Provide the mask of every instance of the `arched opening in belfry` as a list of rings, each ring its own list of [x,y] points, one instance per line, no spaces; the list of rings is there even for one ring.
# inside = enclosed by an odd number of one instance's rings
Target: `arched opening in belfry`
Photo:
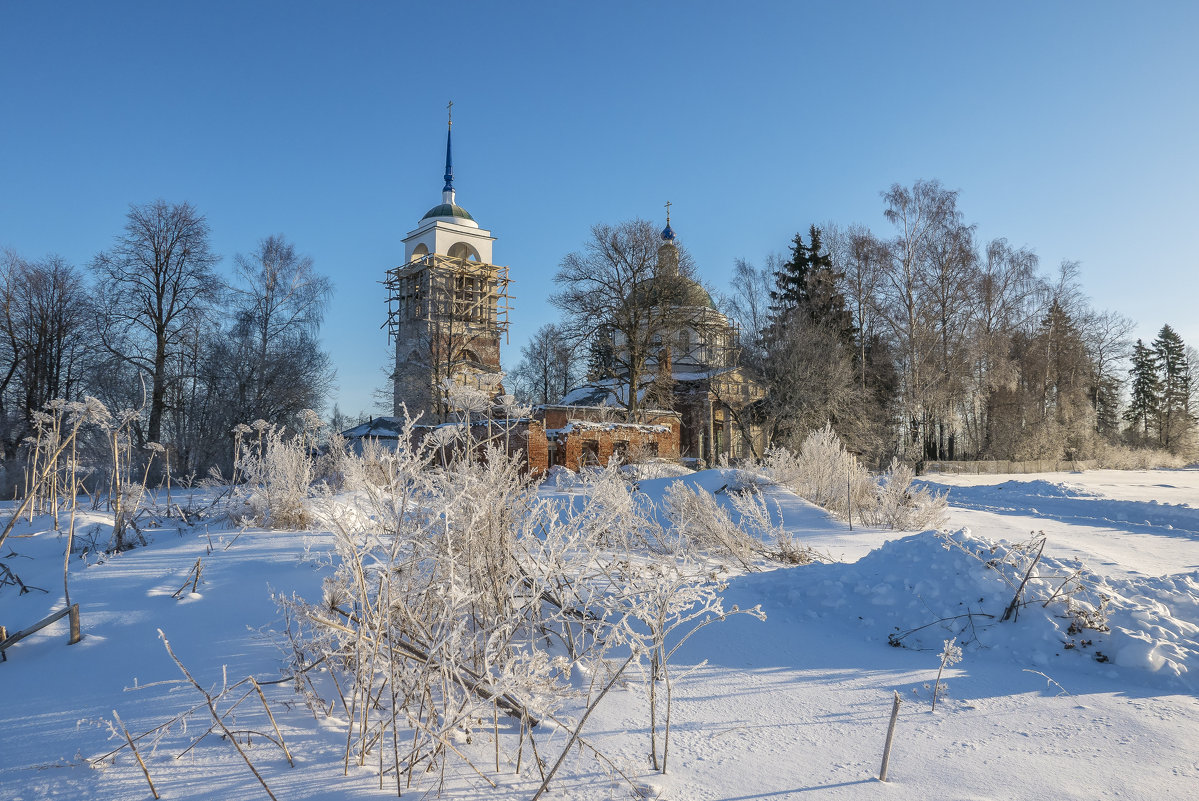
[[[465,242],[458,242],[450,247],[448,254],[451,258],[455,258],[473,261],[482,261],[478,252],[472,245]]]

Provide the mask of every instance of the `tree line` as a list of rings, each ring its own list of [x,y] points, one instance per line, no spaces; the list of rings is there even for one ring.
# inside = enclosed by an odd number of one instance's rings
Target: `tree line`
[[[232,275],[227,281],[216,269],[222,259],[212,250],[208,222],[191,204],[160,201],[130,206],[123,231],[82,270],[53,255],[31,260],[9,250],[0,262],[0,452],[9,465],[19,462],[25,440],[35,428],[36,417],[49,401],[96,397],[109,408],[138,410],[130,434],[139,449],[161,444],[169,454],[175,475],[204,474],[211,466],[226,468],[231,455],[231,430],[236,424],[260,419],[280,426],[294,423],[302,410],[321,407],[334,379],[329,358],[316,339],[332,290],[331,282],[281,234],[264,237],[251,252],[234,256]]]
[[[1094,458],[1108,445],[1153,446],[1186,455],[1195,447],[1196,389],[1189,376],[1198,357],[1167,324],[1151,346],[1130,343],[1133,322],[1116,311],[1097,309],[1083,291],[1077,262],[1064,261],[1052,276],[1042,273],[1036,252],[999,237],[983,243],[958,206],[958,194],[934,180],[919,180],[909,187],[896,184],[882,194],[884,217],[891,227],[878,233],[862,225],[824,224],[794,238],[789,258],[772,256],[761,269],[743,261],[736,264],[728,307],[747,329],[745,359],[765,377],[771,390],[762,413],[778,440],[789,442],[826,419],[861,453],[915,460]]]
[[[1096,308],[1082,289],[1078,263],[1067,261],[1046,275],[1034,250],[999,238],[983,241],[958,206],[958,193],[933,180],[919,180],[910,186],[894,185],[881,194],[884,229],[825,222],[795,236],[788,255],[770,254],[760,266],[738,259],[720,307],[740,325],[740,362],[755,371],[768,393],[751,411],[771,442],[796,448],[808,433],[830,422],[854,452],[883,465],[894,455],[907,460],[1094,458],[1110,446],[1154,447],[1189,456],[1195,447],[1196,387],[1190,374],[1199,357],[1167,324],[1152,344],[1129,341],[1134,322],[1118,312]],[[512,377],[518,396],[531,403],[555,403],[574,383],[600,375],[595,364],[609,361],[613,326],[652,345],[653,326],[664,329],[678,322],[666,318],[627,326],[614,309],[626,315],[633,284],[652,280],[657,242],[651,225],[638,221],[595,228],[583,254],[571,254],[561,264],[556,304],[569,312],[562,322],[544,326],[525,347]],[[683,275],[695,275],[688,256]]]

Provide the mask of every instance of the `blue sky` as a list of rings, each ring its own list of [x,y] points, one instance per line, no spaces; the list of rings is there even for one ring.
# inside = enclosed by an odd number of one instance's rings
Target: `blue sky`
[[[879,192],[892,184],[934,177],[960,192],[960,207],[984,238],[1000,236],[1035,249],[1048,272],[1064,258],[1081,261],[1083,285],[1099,307],[1116,309],[1138,321],[1137,335],[1149,338],[1167,321],[1192,345],[1199,345],[1199,135],[1199,4],[1191,3],[452,3],[32,3],[0,0],[0,244],[32,259],[56,252],[82,268],[120,232],[129,203],[190,201],[207,217],[226,268],[268,234],[283,233],[337,285],[322,337],[338,365],[338,402],[344,412],[369,410],[387,358],[383,272],[402,258],[401,238],[440,197],[446,102],[453,99],[458,201],[497,237],[494,260],[511,268],[515,309],[504,363],[514,365],[529,334],[559,315],[547,302],[559,259],[582,245],[592,224],[642,217],[658,221],[670,199],[674,227],[714,289],[723,290],[736,257],[759,262],[813,222],[863,223],[887,234]]]

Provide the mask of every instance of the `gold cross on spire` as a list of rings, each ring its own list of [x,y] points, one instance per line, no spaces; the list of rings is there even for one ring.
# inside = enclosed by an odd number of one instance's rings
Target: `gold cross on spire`
[[[452,128],[452,109],[453,103],[451,99],[447,105],[448,126]]]
[[[670,206],[673,204],[669,201],[665,202],[665,206],[667,213],[667,223],[669,226],[670,218]]]

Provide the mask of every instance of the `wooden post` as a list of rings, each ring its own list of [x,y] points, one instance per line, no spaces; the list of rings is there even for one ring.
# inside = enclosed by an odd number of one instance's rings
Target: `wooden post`
[[[885,743],[884,752],[880,769],[879,780],[885,782],[887,781],[887,776],[889,757],[900,706],[902,702],[899,693],[895,690],[891,716]]]
[[[852,519],[852,500],[851,477],[851,471],[847,466],[847,510],[849,529],[851,531],[853,530]]]
[[[36,632],[69,615],[71,616],[71,626],[72,630],[70,644],[77,642],[82,638],[79,633],[78,614],[78,604],[65,608],[53,613],[27,629],[19,631],[9,637],[0,637],[0,653],[21,640]]]
[[[0,625],[0,642],[4,642],[7,638],[7,632],[6,627]],[[7,655],[5,651],[0,650],[0,662],[7,661]]]

